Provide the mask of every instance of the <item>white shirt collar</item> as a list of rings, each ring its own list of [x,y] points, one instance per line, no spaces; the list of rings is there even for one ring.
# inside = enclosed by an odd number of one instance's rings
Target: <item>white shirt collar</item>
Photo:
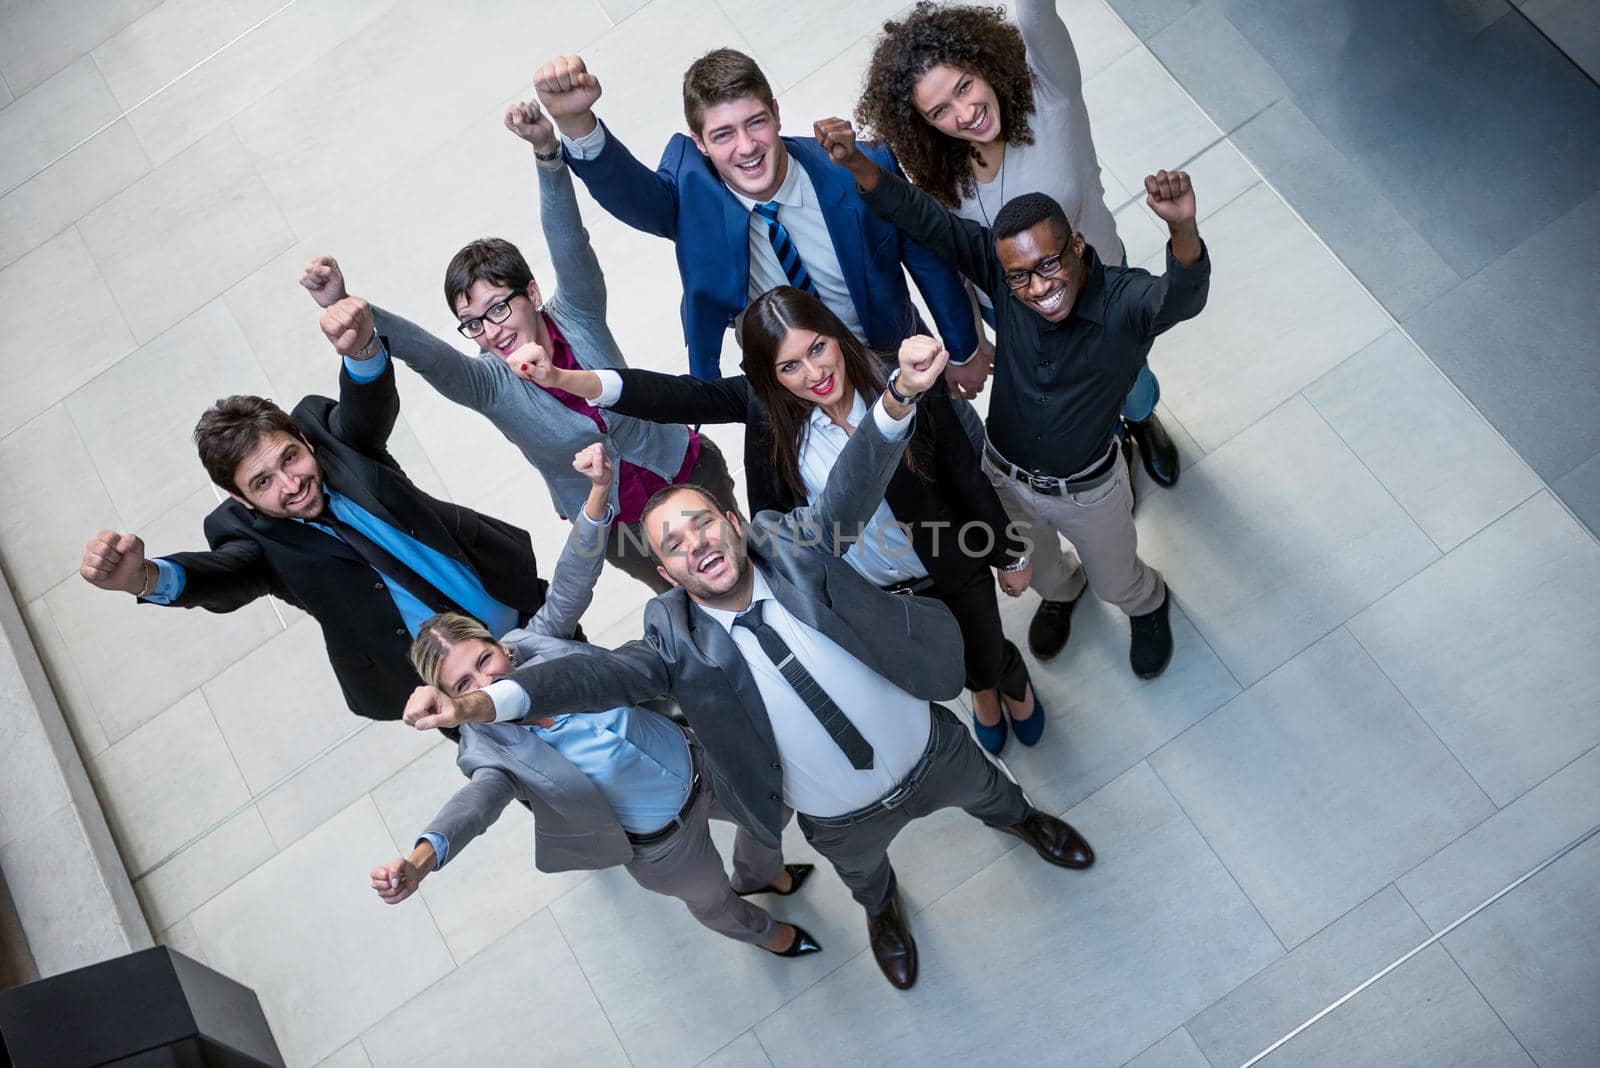
[[[858,427],[866,415],[868,405],[861,390],[856,389],[847,419],[852,428]],[[821,404],[813,406],[808,420],[811,427],[821,430],[836,426],[826,412]]]
[[[805,178],[801,164],[786,149],[787,157],[786,175],[777,192],[771,199],[786,207],[804,207],[806,203],[805,193],[811,184]],[[754,200],[727,186],[730,192],[743,204],[747,211],[753,212],[757,205],[766,202]]]
[[[747,556],[747,565],[752,569],[754,576],[751,598],[751,606],[763,600],[775,599],[769,584],[754,563]],[[731,633],[735,618],[743,612],[716,608],[705,605],[698,606],[708,614],[726,630]]]

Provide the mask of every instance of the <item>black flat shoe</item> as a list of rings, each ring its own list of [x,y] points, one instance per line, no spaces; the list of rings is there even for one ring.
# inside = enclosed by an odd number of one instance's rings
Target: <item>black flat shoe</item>
[[[797,924],[788,924],[795,930],[795,937],[790,947],[785,951],[764,950],[775,956],[786,958],[794,958],[819,952],[823,949],[811,935]]]
[[[789,890],[780,890],[770,884],[764,887],[752,890],[742,891],[735,891],[736,895],[742,897],[765,893],[771,893],[780,896],[788,896],[798,891],[816,867],[808,863],[785,864],[785,870],[790,876],[792,881]]]

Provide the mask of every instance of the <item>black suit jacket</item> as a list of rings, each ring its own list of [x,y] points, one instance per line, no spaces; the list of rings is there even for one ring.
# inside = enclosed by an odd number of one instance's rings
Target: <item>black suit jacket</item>
[[[646,603],[643,638],[590,656],[570,656],[521,668],[511,678],[529,694],[528,718],[606,708],[662,696],[675,698],[704,746],[712,790],[742,824],[769,846],[778,846],[789,813],[782,801],[782,772],[770,720],[754,676],[728,631],[677,587]],[[749,554],[779,600],[796,617],[825,635],[870,669],[912,695],[932,701],[954,699],[964,685],[963,643],[955,618],[938,599],[890,594],[878,589],[838,557],[835,530],[853,530],[872,515],[904,450],[904,442],[887,440],[871,414],[855,430],[816,505],[786,515],[766,510],[750,520]]]
[[[211,511],[203,525],[210,552],[181,552],[165,558],[183,567],[187,581],[173,605],[227,613],[270,593],[310,613],[322,626],[327,653],[351,711],[372,719],[400,719],[406,700],[419,681],[408,659],[411,637],[383,579],[345,542],[295,520],[265,517],[231,499]],[[546,582],[538,577],[530,534],[507,523],[429,496],[410,481],[386,447],[400,408],[392,363],[377,380],[360,384],[341,371],[339,401],[315,395],[304,398],[291,414],[315,452],[325,484],[434,550],[470,565],[491,595],[518,612],[520,621],[531,617],[545,601]]]
[[[985,566],[1004,567],[1024,555],[1025,545],[1009,531],[1010,519],[981,468],[942,379],[919,400],[915,428],[907,448],[918,461],[916,472],[902,464],[894,473],[883,496],[898,521],[910,525],[913,548],[936,585],[952,591],[962,589]],[[665,423],[746,423],[745,470],[750,515],[764,511],[789,512],[805,503],[779,475],[771,459],[772,433],[767,411],[744,375],[711,381],[636,369],[615,369],[623,384],[621,399],[611,408],[620,414]],[[961,550],[956,538],[963,529],[970,554]]]

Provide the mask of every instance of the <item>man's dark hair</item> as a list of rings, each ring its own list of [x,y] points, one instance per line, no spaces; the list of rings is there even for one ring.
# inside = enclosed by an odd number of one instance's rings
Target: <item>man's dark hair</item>
[[[774,96],[767,78],[751,57],[730,48],[719,48],[702,56],[690,65],[683,78],[683,95],[684,113],[689,129],[698,136],[701,132],[705,111],[712,106],[748,97],[755,97],[769,109],[775,111]]]
[[[448,265],[444,283],[445,297],[453,314],[456,310],[458,298],[466,297],[474,283],[485,281],[497,286],[504,285],[516,292],[525,293],[534,279],[526,259],[516,246],[502,238],[482,238],[472,242],[457,252]]]
[[[235,473],[238,467],[267,435],[279,430],[305,443],[305,437],[291,416],[269,399],[247,395],[232,395],[218,400],[201,416],[192,435],[203,466],[214,483],[229,493],[243,493],[235,481]]]
[[[1074,232],[1073,226],[1059,203],[1053,198],[1041,192],[1029,192],[1015,197],[1005,203],[995,217],[992,229],[992,236],[996,241],[1015,236],[1042,221],[1049,221],[1054,227],[1059,237],[1070,240]]]

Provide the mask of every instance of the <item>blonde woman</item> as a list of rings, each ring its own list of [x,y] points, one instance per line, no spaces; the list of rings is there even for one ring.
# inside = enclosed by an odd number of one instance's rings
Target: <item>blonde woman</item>
[[[822,948],[804,929],[777,920],[744,897],[765,891],[787,896],[800,888],[813,866],[783,864],[781,851],[764,846],[741,826],[736,837],[732,882],[709,833],[708,819],[734,820],[707,787],[699,741],[671,719],[639,706],[622,706],[602,711],[557,715],[521,723],[475,724],[462,730],[457,764],[470,781],[428,822],[409,857],[398,857],[372,870],[372,888],[391,905],[410,897],[428,874],[442,867],[488,827],[513,799],[526,802],[535,814],[535,864],[546,872],[623,866],[644,888],[681,899],[701,924],[730,938],[758,945],[780,957],[799,957]],[[449,612],[425,622],[412,647],[412,661],[426,684],[454,696],[485,687],[524,664],[595,651],[569,639],[592,594],[604,557],[613,463],[598,442],[576,455],[573,465],[593,486],[555,569],[546,603],[526,628],[512,631],[499,641],[477,621]]]

